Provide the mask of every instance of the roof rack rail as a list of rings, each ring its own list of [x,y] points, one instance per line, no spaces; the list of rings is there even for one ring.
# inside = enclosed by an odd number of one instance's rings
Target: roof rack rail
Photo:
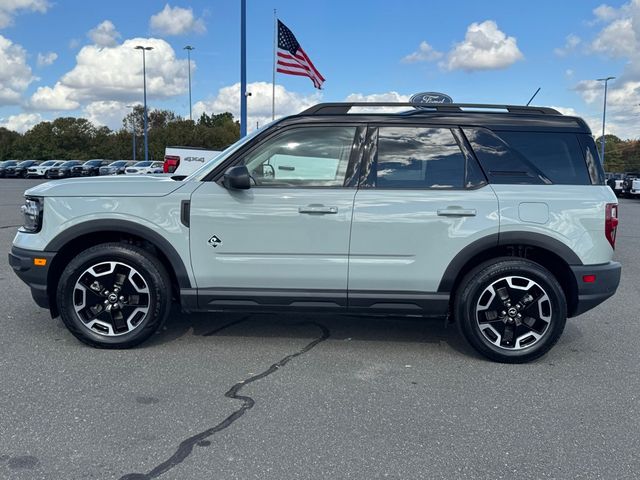
[[[444,112],[459,112],[470,111],[462,109],[470,109],[487,110],[496,109],[505,110],[510,113],[525,114],[536,114],[561,115],[560,111],[547,107],[508,105],[482,104],[458,103],[422,103],[400,102],[342,102],[340,103],[323,103],[315,105],[300,113],[300,115],[332,115],[347,114],[353,107],[411,107],[416,109],[416,113],[431,111]]]

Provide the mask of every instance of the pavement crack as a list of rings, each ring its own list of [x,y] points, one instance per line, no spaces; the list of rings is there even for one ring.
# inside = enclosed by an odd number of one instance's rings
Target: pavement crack
[[[203,336],[207,337],[208,336],[212,336],[216,334],[225,329],[240,323],[243,322],[249,318],[249,314],[239,319],[228,323],[202,335]]]
[[[157,478],[181,463],[192,454],[194,447],[207,438],[229,427],[255,405],[254,398],[244,395],[240,395],[240,391],[244,386],[262,379],[274,373],[295,358],[307,353],[316,346],[330,337],[330,330],[320,323],[312,322],[298,322],[293,325],[311,325],[316,327],[321,331],[320,335],[301,349],[284,357],[262,372],[252,376],[233,385],[224,395],[229,398],[242,401],[242,405],[221,422],[214,426],[182,441],[175,452],[166,460],[155,467],[147,473],[132,473],[122,476],[119,480],[148,480]],[[225,328],[246,319],[242,318],[210,332],[207,337]]]
[[[22,225],[8,225],[4,226],[0,226],[0,229],[17,228],[21,226]]]

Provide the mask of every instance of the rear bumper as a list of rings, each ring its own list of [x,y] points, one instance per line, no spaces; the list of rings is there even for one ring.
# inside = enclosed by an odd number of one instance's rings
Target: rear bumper
[[[18,277],[28,285],[31,289],[32,296],[37,305],[43,308],[50,308],[50,303],[47,282],[49,268],[56,252],[46,252],[23,249],[13,246],[8,256],[10,265]],[[34,258],[42,258],[46,259],[46,266],[34,266]]]
[[[617,262],[611,262],[604,264],[596,265],[570,266],[575,278],[577,287],[577,302],[569,312],[569,316],[573,317],[589,311],[614,295],[619,285],[621,274],[621,264]],[[595,281],[587,283],[583,278],[588,275],[595,275]]]

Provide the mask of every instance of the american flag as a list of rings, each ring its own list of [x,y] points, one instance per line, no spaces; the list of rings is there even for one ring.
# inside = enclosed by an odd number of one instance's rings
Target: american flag
[[[277,72],[293,75],[306,76],[312,80],[314,87],[320,89],[325,80],[313,64],[296,39],[291,30],[278,19],[278,39],[277,62]]]

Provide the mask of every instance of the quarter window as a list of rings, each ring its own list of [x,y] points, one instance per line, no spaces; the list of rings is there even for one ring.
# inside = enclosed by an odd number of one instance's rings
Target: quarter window
[[[444,128],[398,127],[380,127],[379,132],[376,171],[376,187],[383,188],[419,189],[429,188],[434,189],[464,188],[465,166],[465,159],[450,129]]]
[[[356,129],[352,126],[308,127],[288,130],[275,138],[267,141],[247,156],[244,162],[257,186],[274,187],[289,187],[293,186],[306,187],[340,187],[344,185]]]

